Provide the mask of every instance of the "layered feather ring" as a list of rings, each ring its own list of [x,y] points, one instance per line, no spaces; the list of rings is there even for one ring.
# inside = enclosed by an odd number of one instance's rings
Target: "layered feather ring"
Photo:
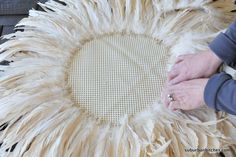
[[[221,31],[227,28],[233,19],[231,14],[215,6],[215,2],[207,0],[64,0],[56,1],[50,0],[44,4],[40,4],[44,11],[30,10],[28,18],[23,19],[17,24],[15,33],[4,36],[8,41],[0,46],[0,61],[6,61],[9,65],[0,65],[0,157],[21,157],[25,156],[34,157],[44,156],[49,157],[163,157],[216,156],[220,152],[234,154],[236,117],[204,108],[186,112],[180,111],[172,112],[164,108],[160,100],[160,92],[168,69],[172,64],[176,56],[190,52],[196,52],[207,49],[209,42]]]

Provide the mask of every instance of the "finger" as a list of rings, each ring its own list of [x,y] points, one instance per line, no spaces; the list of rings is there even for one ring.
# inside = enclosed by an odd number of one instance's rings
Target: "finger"
[[[176,66],[172,68],[172,69],[168,74],[168,81],[170,81],[176,77],[178,76],[179,72],[177,67]]]
[[[170,79],[169,84],[174,85],[175,85],[185,80],[186,79],[184,75],[179,75],[177,76],[171,80]]]
[[[168,90],[175,94],[174,96],[177,97],[179,97],[179,94],[181,94],[185,88],[185,82],[179,82],[181,83],[173,84],[173,85],[169,83]]]
[[[176,59],[175,64],[176,64],[182,61],[188,56],[189,56],[189,54],[185,54],[183,55],[179,55]]]
[[[168,108],[169,104],[168,96],[166,95],[168,95],[166,91],[164,91],[164,93],[163,91],[161,95],[162,101],[163,103],[166,108]]]
[[[184,56],[178,56],[176,59],[174,64],[177,64],[183,61],[184,60]]]
[[[168,96],[169,94],[173,96],[173,93],[169,90],[170,88],[169,84],[165,84],[163,92],[161,94],[162,101],[164,104],[164,106],[168,108],[168,107],[170,103],[169,97]]]
[[[181,109],[181,107],[179,101],[171,101],[168,108],[173,111],[178,110],[176,109]]]

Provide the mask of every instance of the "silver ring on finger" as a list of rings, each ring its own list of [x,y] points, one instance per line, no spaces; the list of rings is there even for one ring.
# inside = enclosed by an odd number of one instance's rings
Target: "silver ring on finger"
[[[171,102],[175,101],[173,97],[173,94],[168,94],[167,97],[169,101],[170,102]]]

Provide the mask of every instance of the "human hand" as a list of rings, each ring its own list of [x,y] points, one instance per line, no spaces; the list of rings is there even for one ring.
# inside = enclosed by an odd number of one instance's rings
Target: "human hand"
[[[222,61],[211,51],[206,51],[208,52],[203,52],[195,54],[182,55],[178,57],[170,72],[168,74],[168,83],[171,84],[176,84],[183,81],[200,78],[207,78],[214,74],[221,63]]]
[[[194,79],[196,80],[184,81],[182,82],[174,85],[170,84],[165,85],[165,89],[162,94],[162,100],[166,107],[172,110],[182,109],[183,110],[190,110],[198,108],[202,106],[204,106],[204,90],[207,83],[208,79]],[[168,95],[169,95],[173,98],[173,102],[168,99]]]

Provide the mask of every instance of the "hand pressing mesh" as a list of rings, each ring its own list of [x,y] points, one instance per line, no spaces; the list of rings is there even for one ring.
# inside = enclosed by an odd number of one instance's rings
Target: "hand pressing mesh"
[[[175,63],[172,68],[168,74],[168,79],[164,89],[165,89],[162,94],[162,99],[165,106],[172,110],[180,109],[185,110],[189,110],[193,109],[198,108],[204,105],[204,90],[207,83],[209,77],[214,74],[221,63],[221,61],[214,53],[210,51],[205,51],[207,52],[202,52],[195,54],[183,55],[178,57]]]

